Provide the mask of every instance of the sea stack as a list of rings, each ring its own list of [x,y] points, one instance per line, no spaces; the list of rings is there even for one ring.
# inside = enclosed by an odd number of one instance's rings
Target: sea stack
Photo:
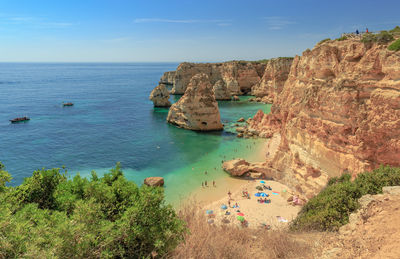
[[[171,106],[171,103],[169,101],[169,93],[167,89],[164,84],[159,84],[158,86],[153,89],[151,93],[149,99],[154,102],[153,103],[155,107],[167,107]]]
[[[213,89],[214,95],[216,100],[231,100],[231,96],[230,92],[227,87],[224,81],[223,80],[219,80],[214,84]]]
[[[208,76],[202,72],[192,77],[183,96],[181,97],[179,101],[172,105],[169,111],[167,119],[168,122],[182,128],[200,131],[205,131],[222,130],[223,126],[220,119],[220,115],[217,102],[214,96],[212,86]]]

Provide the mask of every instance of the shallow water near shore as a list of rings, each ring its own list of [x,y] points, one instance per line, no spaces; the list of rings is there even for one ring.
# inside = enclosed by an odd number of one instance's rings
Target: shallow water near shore
[[[89,176],[92,169],[101,175],[120,162],[126,177],[140,185],[147,176],[163,176],[165,180],[165,193],[167,202],[177,204],[181,198],[185,198],[200,186],[202,181],[216,181],[218,186],[222,186],[229,181],[229,177],[221,169],[221,161],[239,157],[253,159],[260,155],[256,152],[266,144],[264,140],[244,139],[236,138],[233,125],[239,117],[249,118],[261,109],[269,113],[270,105],[247,102],[248,97],[242,97],[240,102],[219,102],[222,121],[225,125],[225,130],[221,132],[201,133],[180,129],[166,123],[168,109],[154,108],[148,97],[150,92],[156,85],[163,72],[175,69],[178,64],[171,63],[93,64],[46,64],[0,63],[0,160],[13,177],[12,185],[18,185],[35,170],[42,167],[51,168],[65,165],[71,177],[79,172],[83,176]],[[9,124],[9,119],[25,115],[31,117],[31,121],[19,124]],[[68,101],[75,103],[73,107],[63,108],[61,104]],[[175,101],[181,96],[172,96],[170,100]]]

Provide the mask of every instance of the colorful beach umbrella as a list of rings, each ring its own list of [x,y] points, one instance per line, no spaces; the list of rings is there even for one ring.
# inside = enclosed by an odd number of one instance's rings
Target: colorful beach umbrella
[[[221,204],[221,209],[226,210],[228,208],[227,205],[223,204],[222,206]]]
[[[259,182],[265,184],[265,181],[261,181]]]
[[[256,198],[257,197],[260,197],[261,194],[259,193],[255,193]]]
[[[262,198],[263,197],[268,197],[269,195],[263,192],[263,193],[260,194]]]
[[[208,210],[207,209],[206,214],[213,214],[213,210]]]
[[[238,216],[237,219],[242,222],[245,220],[243,216]]]
[[[236,214],[239,216],[244,216],[244,214],[240,212]]]

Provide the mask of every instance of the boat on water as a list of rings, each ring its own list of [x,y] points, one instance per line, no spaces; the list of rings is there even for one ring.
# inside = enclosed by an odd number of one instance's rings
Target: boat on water
[[[63,107],[69,106],[73,106],[74,104],[70,102],[66,103],[63,103]]]
[[[25,116],[23,117],[21,117],[15,118],[9,121],[12,123],[26,122],[30,120],[30,118]]]

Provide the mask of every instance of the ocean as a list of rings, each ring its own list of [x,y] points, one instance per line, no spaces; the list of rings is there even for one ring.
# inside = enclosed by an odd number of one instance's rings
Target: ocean
[[[148,97],[164,72],[176,69],[178,63],[0,63],[0,160],[13,178],[11,185],[18,185],[35,170],[42,168],[66,167],[69,177],[78,174],[87,177],[93,169],[100,175],[107,172],[119,161],[126,177],[140,185],[147,176],[161,176],[165,178],[165,193],[167,202],[175,203],[180,199],[185,197],[200,186],[203,180],[223,179],[229,176],[221,170],[221,161],[237,157],[252,157],[252,152],[265,143],[261,140],[247,139],[238,139],[234,133],[233,125],[239,117],[250,118],[261,108],[264,112],[270,112],[270,105],[248,102],[249,97],[243,96],[239,102],[221,101],[219,105],[222,120],[225,125],[225,131],[203,133],[180,129],[166,123],[167,108],[154,108]],[[25,123],[11,124],[8,120],[22,116],[29,116],[31,120]],[[74,102],[74,107],[62,107],[62,102]],[[180,96],[171,96],[171,102],[177,101]]]

